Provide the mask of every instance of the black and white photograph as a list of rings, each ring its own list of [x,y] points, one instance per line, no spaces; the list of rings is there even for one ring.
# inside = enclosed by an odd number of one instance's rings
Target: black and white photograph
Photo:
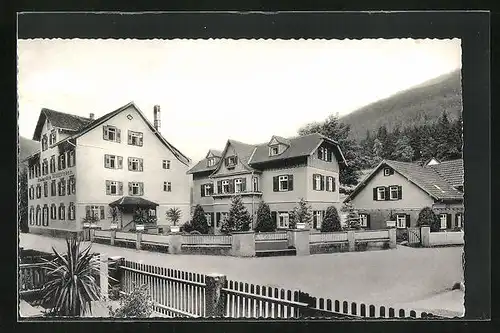
[[[465,314],[464,235],[469,221],[465,220],[464,188],[462,73],[462,42],[460,38],[266,39],[111,39],[17,39],[19,234],[18,320],[58,320],[71,317],[110,320],[133,318],[158,318],[285,319],[318,318],[353,320],[375,319],[392,320],[461,318]]]

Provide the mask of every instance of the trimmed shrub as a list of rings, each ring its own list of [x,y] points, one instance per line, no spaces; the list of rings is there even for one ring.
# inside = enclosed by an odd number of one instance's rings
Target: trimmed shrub
[[[440,230],[440,222],[439,218],[430,207],[425,207],[420,211],[417,222],[417,226],[429,226],[431,231],[432,232],[436,232]]]
[[[341,231],[342,229],[339,215],[337,210],[335,206],[329,206],[326,211],[321,226],[321,232],[328,232]]]
[[[203,207],[200,205],[196,205],[191,223],[193,230],[195,230],[201,233],[202,234],[208,234],[209,228],[209,227],[205,214]]]
[[[269,206],[269,205],[262,201],[261,201],[257,210],[257,224],[255,230],[255,231],[260,232],[271,232],[276,230],[276,223],[272,220],[271,213]]]
[[[232,200],[228,219],[222,222],[221,231],[227,233],[238,231],[246,231],[250,230],[251,221],[251,217],[249,213],[243,204],[242,200],[240,196],[235,196]]]

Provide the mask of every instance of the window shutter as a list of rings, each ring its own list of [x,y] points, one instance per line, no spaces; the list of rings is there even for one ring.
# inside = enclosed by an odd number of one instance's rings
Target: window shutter
[[[144,183],[140,182],[142,183],[139,183],[139,188],[141,197],[143,194],[144,196]]]
[[[205,197],[205,193],[204,189],[205,185],[203,184],[200,185],[201,193],[201,197]]]
[[[132,185],[129,181],[128,186],[128,194],[131,195],[132,195]]]
[[[104,181],[106,182],[106,195],[110,195],[110,181],[108,180]]]
[[[406,214],[406,227],[409,228],[411,227],[410,215],[408,214]]]
[[[87,218],[91,216],[90,211],[90,206],[86,205],[88,206],[85,206],[86,210],[86,216]]]
[[[332,153],[330,152],[328,152],[327,157],[327,162],[332,162]]]
[[[279,181],[278,176],[274,176],[273,179],[273,192],[278,192],[279,190]]]
[[[377,201],[377,197],[378,199],[377,194],[377,188],[373,188],[373,200]]]
[[[367,213],[366,215],[367,227],[369,230],[371,227],[371,225],[370,214]]]
[[[116,167],[119,169],[123,169],[123,157],[121,156],[117,156],[117,159],[118,163],[117,161],[118,166]]]
[[[394,174],[394,170],[391,168],[389,168],[389,174],[392,175]]]
[[[107,134],[108,130],[107,132],[107,127],[105,126],[103,126],[103,139],[106,140],[108,136]]]
[[[334,177],[332,177],[332,192],[335,192],[336,190],[336,178]]]
[[[128,157],[127,161],[128,159],[128,170],[131,171],[132,169],[132,164],[131,157]]]
[[[142,171],[143,171],[143,161],[142,157],[139,161],[139,170]]]
[[[398,186],[398,199],[400,199],[401,201],[402,197],[402,186]]]
[[[59,154],[58,159],[58,170],[61,170],[61,158]]]
[[[131,139],[131,134],[129,130],[128,133],[128,144],[131,144],[132,140]]]
[[[222,181],[218,180],[220,181],[217,181],[217,192],[218,194],[222,193]]]
[[[123,182],[118,182],[119,188],[119,195],[123,195]]]
[[[390,200],[390,189],[389,187],[385,187],[385,198],[386,202],[388,200]]]
[[[447,224],[447,229],[451,229],[452,228],[451,221],[451,214],[446,214]]]
[[[234,193],[234,188],[235,188],[234,184],[234,180],[230,181],[232,180],[229,180],[229,193]]]
[[[322,175],[320,175],[320,186],[321,186],[320,190],[323,191],[325,190],[325,177]]]
[[[121,143],[121,131],[120,129],[116,129],[116,141],[117,143]]]
[[[242,192],[246,192],[246,178],[242,178],[242,183],[241,187],[242,186],[241,190]]]
[[[312,176],[313,184],[313,190],[318,190],[316,184],[316,178],[317,174],[313,174]]]
[[[234,159],[234,164],[237,165],[238,163],[238,156],[235,156]]]
[[[278,223],[277,217],[277,213],[276,211],[272,211],[271,213],[272,221],[274,221],[274,222],[277,227]]]
[[[216,218],[215,223],[216,221],[215,225],[218,227],[219,225],[221,213],[220,212],[216,212]]]
[[[142,133],[138,139],[139,146],[143,146],[143,138]]]
[[[293,175],[288,175],[288,191],[293,191]]]
[[[224,159],[225,163],[226,168],[229,164],[229,158],[227,157]]]
[[[323,152],[322,147],[319,147],[317,151],[317,154],[319,160],[320,158],[320,161],[323,157]]]
[[[105,213],[104,206],[100,206],[100,219],[105,219]]]
[[[215,213],[212,212],[211,214],[210,212],[211,220],[210,226],[214,226],[215,224]]]

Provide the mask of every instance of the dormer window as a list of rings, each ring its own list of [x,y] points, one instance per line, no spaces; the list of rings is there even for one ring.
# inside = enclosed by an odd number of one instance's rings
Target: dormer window
[[[275,145],[277,146],[273,146],[269,147],[269,155],[271,156],[275,156],[279,154],[279,146]]]
[[[391,169],[389,168],[384,168],[384,171],[383,169],[384,176],[388,176],[392,174],[391,171]]]
[[[230,156],[225,159],[225,163],[226,167],[234,167],[237,163],[237,156]]]
[[[42,140],[42,151],[44,151],[48,149],[48,139],[46,134],[44,134]]]
[[[332,155],[333,153],[326,147],[319,147],[317,153],[318,159],[328,162],[331,162],[333,157]]]
[[[56,130],[57,129],[52,129],[50,133],[49,140],[49,145],[55,144],[56,142],[57,135]]]
[[[211,167],[215,165],[216,163],[216,159],[214,158],[209,158],[208,161],[208,167]]]

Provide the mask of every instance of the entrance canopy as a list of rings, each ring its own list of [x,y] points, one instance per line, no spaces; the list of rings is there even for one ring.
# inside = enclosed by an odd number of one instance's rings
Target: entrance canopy
[[[158,204],[140,197],[135,197],[125,196],[123,197],[110,203],[109,205],[110,207],[131,208],[142,208],[155,209],[158,205]]]

